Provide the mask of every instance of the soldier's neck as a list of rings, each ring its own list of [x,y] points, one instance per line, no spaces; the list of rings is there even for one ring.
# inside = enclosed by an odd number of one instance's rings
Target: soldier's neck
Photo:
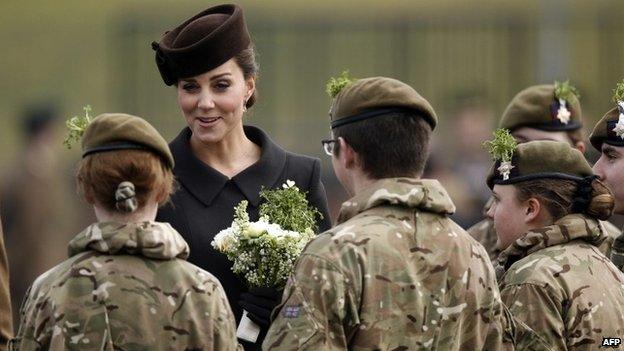
[[[113,212],[108,211],[101,207],[97,205],[93,205],[96,217],[99,222],[133,223],[145,222],[148,221],[152,222],[155,221],[158,207],[158,203],[148,203],[142,208],[134,212],[126,214],[125,213]]]
[[[356,195],[366,188],[378,180],[370,177],[360,169],[356,168],[357,169],[351,169],[348,173],[348,184],[343,184],[348,194],[352,197]]]
[[[350,196],[354,196],[361,192],[365,189],[369,187],[374,183],[381,179],[372,178],[362,171],[358,170],[357,172],[351,172],[349,186],[345,186]],[[413,176],[409,178],[420,178],[417,176]]]

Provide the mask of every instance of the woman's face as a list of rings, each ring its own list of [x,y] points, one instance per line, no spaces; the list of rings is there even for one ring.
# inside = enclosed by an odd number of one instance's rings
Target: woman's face
[[[233,58],[224,64],[205,73],[192,77],[179,80],[177,86],[178,103],[189,127],[192,132],[192,137],[203,144],[207,144],[219,142],[233,130],[237,128],[242,128],[242,117],[246,102],[253,93],[255,86],[255,77],[245,79],[242,71]]]
[[[531,229],[525,221],[527,206],[519,202],[516,195],[516,188],[512,185],[494,185],[493,192],[494,202],[486,214],[493,220],[495,229],[498,237],[498,245],[501,250],[506,248],[524,233]]]
[[[609,187],[613,194],[615,199],[615,207],[614,212],[617,214],[624,214],[624,147],[614,146],[604,143],[603,142],[600,158],[593,167],[595,174]]]

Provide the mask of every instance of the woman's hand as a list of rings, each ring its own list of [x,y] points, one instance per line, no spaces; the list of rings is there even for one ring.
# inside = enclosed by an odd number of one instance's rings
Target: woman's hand
[[[247,315],[252,321],[260,326],[264,329],[267,329],[270,324],[270,318],[272,311],[281,301],[283,290],[277,290],[273,288],[261,287],[259,288],[252,288],[247,292],[241,294],[241,300],[239,300],[239,304],[243,309],[247,311]]]

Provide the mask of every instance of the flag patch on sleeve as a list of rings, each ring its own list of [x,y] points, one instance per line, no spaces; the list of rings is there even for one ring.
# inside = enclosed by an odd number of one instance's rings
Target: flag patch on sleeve
[[[284,318],[295,318],[299,317],[301,306],[299,305],[294,305],[289,306],[285,306],[282,313]]]

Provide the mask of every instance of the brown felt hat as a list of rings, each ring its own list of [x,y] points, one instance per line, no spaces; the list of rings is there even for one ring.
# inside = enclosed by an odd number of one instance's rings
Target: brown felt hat
[[[560,106],[559,100],[555,96],[555,85],[538,85],[526,88],[517,94],[511,101],[505,110],[500,121],[499,128],[504,128],[510,130],[510,132],[522,127],[529,127],[546,131],[566,131],[578,129],[582,127],[582,115],[580,103],[577,97],[573,95],[566,102],[567,108],[570,113],[569,121],[566,124],[557,117]]]
[[[508,179],[504,179],[503,174],[499,171],[500,161],[495,162],[491,169],[487,178],[487,185],[491,189],[497,184],[505,185],[512,184],[529,180],[545,178],[564,179],[580,181],[587,177],[593,176],[593,172],[591,167],[581,152],[568,144],[561,142],[540,140],[519,144],[514,152],[511,162],[512,167],[509,173]]]
[[[429,102],[408,85],[398,80],[384,77],[373,77],[358,80],[345,86],[335,97],[330,109],[331,125],[332,129],[343,125],[403,110],[410,110],[419,112],[430,125],[433,130],[437,123],[437,117],[433,108]]]
[[[82,145],[83,157],[97,153],[131,149],[148,150],[153,152],[160,156],[172,170],[175,163],[172,154],[166,141],[152,125],[142,118],[126,114],[118,113],[108,113],[97,116],[87,127],[82,137]]]
[[[236,5],[219,5],[203,11],[187,20],[172,30],[166,32],[159,42],[153,42],[152,47],[156,52],[156,63],[160,73],[166,85],[171,85],[176,83],[178,79],[192,77],[206,72],[223,64],[240,52],[250,46],[251,42],[250,36],[244,20],[242,9]]]
[[[618,136],[614,129],[619,120],[620,113],[624,113],[624,111],[619,111],[621,110],[617,107],[607,112],[595,126],[589,138],[592,145],[599,151],[601,151],[602,145],[604,143],[619,147],[624,146],[624,138]]]

